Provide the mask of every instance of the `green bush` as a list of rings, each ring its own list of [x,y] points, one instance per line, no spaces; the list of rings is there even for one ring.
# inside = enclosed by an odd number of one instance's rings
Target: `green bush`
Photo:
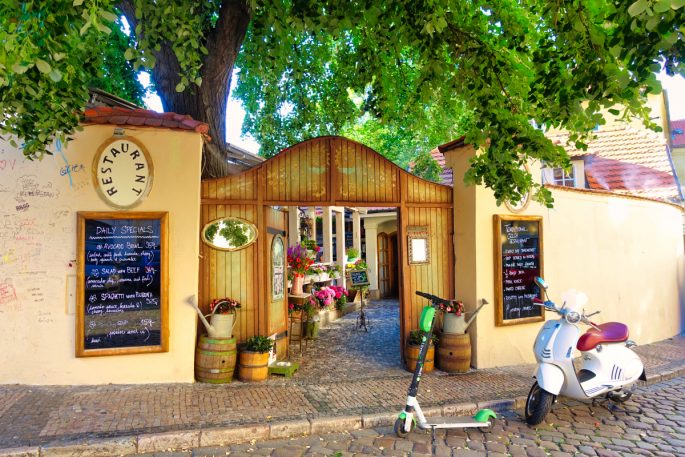
[[[418,330],[411,330],[407,340],[408,344],[417,346],[421,344],[422,337],[426,332],[416,329]],[[432,344],[436,346],[438,345],[439,339],[437,335],[433,333],[431,340]]]
[[[263,336],[253,336],[246,341],[244,348],[247,351],[253,352],[264,353],[269,352],[272,348],[274,344],[273,340],[267,337]]]

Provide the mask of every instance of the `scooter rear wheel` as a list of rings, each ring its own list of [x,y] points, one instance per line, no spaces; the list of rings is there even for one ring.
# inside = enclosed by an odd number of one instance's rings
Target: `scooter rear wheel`
[[[554,395],[544,390],[535,382],[530,391],[526,402],[525,411],[526,422],[530,425],[537,425],[543,422],[546,416],[550,412],[554,399]]]

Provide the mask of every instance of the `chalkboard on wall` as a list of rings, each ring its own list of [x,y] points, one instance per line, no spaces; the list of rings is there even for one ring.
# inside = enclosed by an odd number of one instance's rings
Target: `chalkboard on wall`
[[[543,241],[542,218],[535,216],[522,216],[494,215],[494,248],[496,311],[496,325],[501,326],[532,322],[544,321],[544,308],[532,304],[532,298],[541,297],[541,292],[533,280],[537,276],[543,276]]]
[[[78,272],[76,334],[76,356],[80,357],[168,351],[168,212],[78,212]]]

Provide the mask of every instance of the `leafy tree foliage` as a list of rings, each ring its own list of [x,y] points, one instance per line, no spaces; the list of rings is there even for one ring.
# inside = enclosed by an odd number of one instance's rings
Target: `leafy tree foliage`
[[[464,179],[491,187],[498,201],[517,198],[534,183],[519,166],[530,157],[556,165],[570,164],[562,147],[551,144],[533,124],[572,130],[570,140],[582,147],[585,133],[604,121],[599,111],[620,104],[625,116],[637,115],[650,123],[640,97],[660,90],[654,75],[663,62],[668,73],[683,73],[685,0],[572,0],[563,2],[544,0],[499,0],[463,2],[452,0],[352,0],[344,3],[319,0],[207,0],[202,2],[169,0],[124,0],[117,4],[133,27],[136,45],[124,54],[137,67],[150,68],[165,109],[186,113],[209,124],[213,141],[205,149],[205,168],[207,175],[225,174],[225,110],[231,72],[241,49],[248,111],[254,115],[248,126],[276,146],[278,137],[294,129],[309,135],[338,131],[360,115],[354,97],[362,99],[363,112],[392,125],[411,124],[413,129],[428,125],[420,116],[433,107],[456,107],[459,99],[474,117],[465,139],[481,150]],[[97,71],[98,56],[93,43],[112,28],[114,4],[105,0],[62,0],[39,2],[5,0],[0,6],[0,39],[6,53],[0,53],[0,114],[2,130],[23,137],[27,156],[38,157],[54,135],[66,136],[76,128],[85,98],[87,83]],[[537,186],[538,199],[550,204],[551,195]]]
[[[137,73],[131,61],[125,59],[124,55],[127,50],[135,45],[134,39],[122,32],[122,23],[118,20],[112,27],[112,32],[101,40],[103,46],[100,53],[102,60],[100,64],[101,71],[89,82],[89,86],[98,88],[132,102],[140,106],[144,106],[144,101],[147,91],[137,77]]]
[[[440,166],[427,150],[417,155],[417,156],[412,165],[412,172],[417,175],[425,179],[435,182],[440,182],[440,174],[442,170]]]

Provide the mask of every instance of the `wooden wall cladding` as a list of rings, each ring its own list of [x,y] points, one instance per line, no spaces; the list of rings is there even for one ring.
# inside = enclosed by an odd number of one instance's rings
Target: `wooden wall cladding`
[[[407,203],[424,204],[433,204],[438,203],[451,204],[453,196],[452,195],[452,188],[442,185],[426,181],[410,174],[407,181]]]
[[[454,298],[454,276],[453,221],[451,208],[411,207],[407,209],[407,226],[428,226],[430,245],[430,262],[426,264],[409,264],[404,256],[402,265],[403,277],[406,287],[404,298],[405,303],[403,321],[403,342],[410,330],[418,328],[419,317],[424,306],[428,304],[428,300],[422,298],[416,295],[416,291],[422,291],[445,298]],[[401,241],[403,249],[407,249],[407,236],[405,235]]]
[[[336,200],[347,202],[370,202],[384,204],[400,202],[399,174],[401,171],[397,166],[366,146],[340,138],[335,138],[330,141],[332,152],[336,164],[337,179],[334,183],[335,196]]]
[[[257,260],[258,244],[254,243],[246,248],[235,251],[224,251],[212,248],[200,241],[201,256],[200,269],[199,305],[204,314],[209,314],[209,304],[212,299],[228,297],[238,300],[241,304],[234,330],[234,335],[240,342],[249,337],[258,334],[258,302],[254,280],[257,275]],[[201,227],[215,219],[228,216],[238,217],[256,224],[256,205],[235,205],[203,204],[201,208]],[[200,325],[199,330],[204,332],[204,328]]]
[[[329,200],[329,184],[331,172],[328,141],[320,141],[312,140],[295,145],[262,164],[266,181],[265,194],[265,199],[273,201],[313,202]]]

